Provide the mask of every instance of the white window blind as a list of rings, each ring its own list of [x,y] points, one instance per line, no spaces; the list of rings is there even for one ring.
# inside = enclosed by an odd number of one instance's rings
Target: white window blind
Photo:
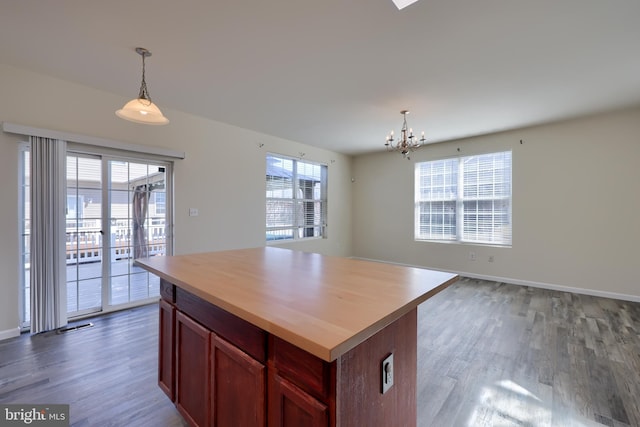
[[[511,151],[417,163],[415,171],[415,240],[428,240],[455,241],[509,246],[512,241],[511,210],[511,190],[512,160]]]
[[[323,237],[326,224],[326,194],[327,166],[320,164],[269,154],[266,158],[266,241]]]

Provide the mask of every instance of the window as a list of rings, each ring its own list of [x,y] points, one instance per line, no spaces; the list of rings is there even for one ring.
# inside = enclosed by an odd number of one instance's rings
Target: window
[[[315,163],[269,154],[266,158],[266,237],[267,241],[323,237],[325,233],[327,200],[327,166]]]
[[[512,152],[503,152],[417,163],[415,169],[415,240],[452,241],[509,246],[512,242],[511,199]]]
[[[153,192],[154,198],[154,203],[153,205],[155,209],[155,213],[158,215],[167,213],[166,212],[166,194],[163,192]]]

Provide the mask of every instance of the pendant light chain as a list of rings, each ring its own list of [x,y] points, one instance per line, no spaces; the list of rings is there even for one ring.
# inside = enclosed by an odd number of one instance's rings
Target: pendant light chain
[[[145,57],[150,55],[151,54],[146,51],[144,51],[139,54],[142,56],[142,80],[139,94],[138,98],[146,100],[150,103],[152,102],[149,94],[145,78]]]

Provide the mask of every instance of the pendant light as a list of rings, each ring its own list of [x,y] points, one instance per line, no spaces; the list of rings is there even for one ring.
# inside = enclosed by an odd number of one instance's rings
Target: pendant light
[[[126,103],[124,107],[114,113],[120,118],[134,122],[151,125],[163,125],[169,123],[169,120],[164,116],[160,110],[151,100],[147,87],[145,79],[145,58],[151,56],[151,52],[144,48],[138,47],[134,50],[142,57],[142,81],[138,97]]]

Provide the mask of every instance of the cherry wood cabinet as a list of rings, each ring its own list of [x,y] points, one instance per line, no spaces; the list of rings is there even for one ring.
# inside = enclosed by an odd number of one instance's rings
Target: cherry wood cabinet
[[[164,298],[160,303],[160,354],[159,383],[191,426],[238,427],[320,427],[360,425],[362,419],[368,427],[395,425],[416,426],[415,386],[417,311],[413,310],[334,361],[327,362],[288,342],[265,332],[257,333],[251,325],[197,297],[178,288],[170,295],[176,295],[174,304]],[[380,391],[380,368],[382,359],[392,352],[395,358],[395,384],[384,396]],[[244,343],[254,354],[250,354],[236,343]]]
[[[160,387],[175,404],[179,412],[191,426],[244,427],[266,427],[266,407],[267,389],[266,366],[262,362],[266,360],[265,339],[250,325],[219,310],[212,309],[209,304],[194,296],[179,290],[163,280],[159,312],[159,359],[158,382]],[[235,342],[244,343],[260,361],[216,333],[222,331]]]
[[[158,377],[158,385],[173,402],[175,389],[175,370],[174,366],[175,360],[175,336],[174,332],[175,316],[175,307],[164,299],[159,301],[159,346]]]
[[[158,381],[160,387],[175,404],[181,414],[191,426],[266,427],[266,366],[203,326],[165,300],[160,300],[160,336]]]
[[[301,426],[346,427],[356,426],[379,427],[397,426],[416,427],[417,306],[455,281],[458,277],[453,274],[267,247],[136,260],[137,264],[161,277],[160,332],[158,382],[191,426],[240,427],[297,427]],[[393,354],[393,385],[383,393],[383,361]]]
[[[210,425],[211,408],[210,403],[210,374],[211,332],[182,312],[176,311],[176,391],[175,405],[183,417],[193,426],[202,427]]]
[[[327,427],[329,424],[329,410],[327,406],[285,379],[274,373],[270,373],[269,378],[269,426],[273,426],[294,427],[298,426],[313,427]]]
[[[235,346],[213,333],[212,337],[211,402],[213,426],[246,427],[262,427],[266,425],[266,367]]]

